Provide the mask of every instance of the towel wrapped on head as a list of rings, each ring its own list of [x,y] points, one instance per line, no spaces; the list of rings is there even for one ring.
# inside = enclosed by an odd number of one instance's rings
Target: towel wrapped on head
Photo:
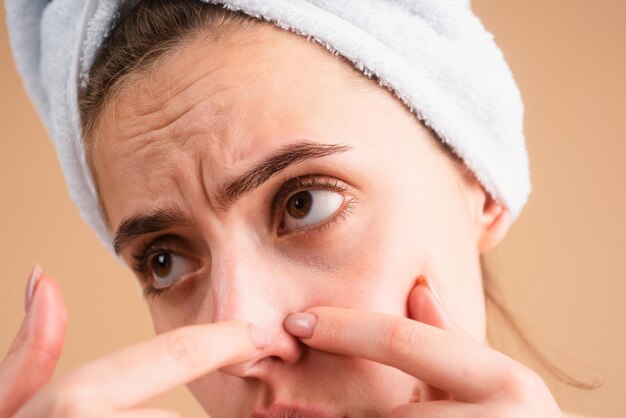
[[[473,13],[468,0],[197,0],[213,3],[273,22],[280,27],[321,43],[334,53],[342,55],[367,76],[375,76],[379,83],[389,89],[455,153],[473,173],[488,193],[507,207],[514,219],[519,215],[531,190],[528,161],[523,132],[523,104],[512,74],[492,36]],[[99,47],[115,25],[139,0],[5,0],[11,44],[16,62],[27,89],[54,142],[70,193],[85,220],[97,233],[108,248],[112,249],[112,234],[101,212],[95,186],[86,162],[78,102],[79,90],[84,87]]]

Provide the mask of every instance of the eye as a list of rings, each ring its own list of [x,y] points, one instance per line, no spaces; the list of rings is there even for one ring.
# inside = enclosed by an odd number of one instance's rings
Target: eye
[[[329,190],[306,190],[296,193],[288,198],[284,212],[283,225],[285,231],[287,232],[312,226],[320,223],[332,217],[341,207],[345,198],[341,193]]]
[[[192,261],[186,257],[168,251],[165,251],[154,254],[149,261],[149,265],[153,281],[152,287],[156,289],[163,289],[171,286],[187,274],[194,271],[196,267]]]

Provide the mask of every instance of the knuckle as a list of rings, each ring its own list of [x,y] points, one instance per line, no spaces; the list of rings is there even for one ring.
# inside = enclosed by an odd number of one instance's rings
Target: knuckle
[[[537,374],[525,366],[513,361],[508,361],[506,365],[502,369],[500,384],[500,392],[508,397],[520,400],[529,398],[533,398],[540,389],[543,383]]]
[[[185,332],[174,332],[168,335],[165,340],[165,346],[168,354],[176,363],[180,363],[184,366],[192,366],[198,363],[198,361],[203,355],[202,351],[197,343],[188,337]]]
[[[390,353],[411,353],[420,352],[424,346],[425,342],[423,333],[419,332],[418,328],[401,322],[397,322],[389,327],[385,337],[385,346]]]
[[[502,367],[503,372],[499,380],[500,388],[495,399],[497,405],[501,406],[502,414],[499,416],[504,416],[514,418],[521,418],[531,416],[562,416],[559,408],[551,394],[547,386],[540,376],[527,366],[509,359]]]

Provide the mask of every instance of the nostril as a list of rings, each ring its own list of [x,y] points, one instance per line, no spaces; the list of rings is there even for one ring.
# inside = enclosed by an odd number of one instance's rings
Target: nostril
[[[268,365],[276,364],[285,363],[285,359],[282,356],[278,355],[270,355],[258,360],[257,360],[256,364],[266,363]]]
[[[282,332],[274,336],[272,343],[263,350],[265,354],[262,363],[268,365],[292,365],[298,362],[306,348],[306,346],[301,344],[301,342],[286,333]]]
[[[249,377],[263,380],[275,374],[277,370],[292,366],[298,363],[302,357],[307,351],[307,346],[302,344],[300,341],[284,331],[279,332],[272,332],[272,339],[271,343],[260,351],[260,356],[255,359],[223,368],[219,370],[232,376],[241,377]]]

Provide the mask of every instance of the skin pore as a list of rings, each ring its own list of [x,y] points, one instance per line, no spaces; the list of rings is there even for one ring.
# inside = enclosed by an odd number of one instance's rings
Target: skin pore
[[[285,316],[317,306],[343,307],[407,317],[407,298],[420,274],[429,278],[450,315],[474,339],[485,344],[485,313],[479,255],[501,241],[510,223],[508,211],[487,196],[474,178],[464,173],[413,114],[387,90],[354,73],[346,63],[305,38],[270,26],[249,35],[235,33],[215,43],[200,37],[189,39],[145,70],[125,76],[107,104],[94,131],[93,164],[104,209],[113,231],[121,231],[118,251],[135,271],[148,296],[147,301],[157,334],[187,325],[238,319],[268,327],[273,338],[263,357],[213,372],[187,385],[212,416],[243,416],[257,405],[278,401],[308,405],[332,405],[334,411],[377,417],[418,395],[424,400],[438,396],[428,385],[396,369],[370,361],[312,349],[283,329]],[[309,204],[313,219],[292,216]]]

